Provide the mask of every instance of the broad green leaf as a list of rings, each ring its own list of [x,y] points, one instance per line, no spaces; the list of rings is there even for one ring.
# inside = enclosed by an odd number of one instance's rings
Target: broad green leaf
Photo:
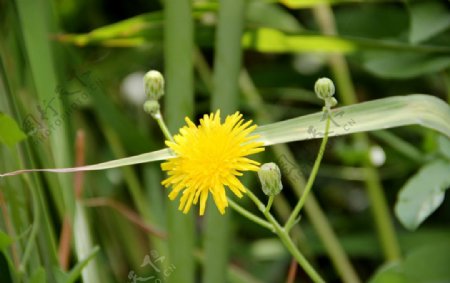
[[[47,282],[46,277],[46,273],[44,268],[42,267],[38,267],[33,273],[33,274],[31,277],[29,282],[32,283],[45,283]]]
[[[4,143],[8,146],[12,146],[26,138],[26,136],[21,130],[13,119],[6,115],[2,113],[0,113],[0,143]]]
[[[423,283],[446,282],[450,282],[450,270],[449,266],[450,260],[450,241],[448,240],[444,242],[432,243],[419,248],[407,255],[402,265],[403,272],[405,273],[409,280],[408,282]]]
[[[415,229],[432,213],[440,206],[444,199],[445,191],[450,185],[450,162],[440,159],[427,164],[420,169],[418,173],[408,180],[404,187],[400,190],[397,202],[395,208],[395,213],[402,224],[407,228],[411,230]]]
[[[450,106],[443,101],[433,96],[417,94],[413,95],[392,97],[370,101],[334,109],[332,113],[333,123],[330,124],[330,136],[346,135],[359,132],[371,131],[409,125],[420,125],[437,131],[450,138]],[[259,136],[259,140],[267,146],[282,143],[312,139],[321,138],[320,132],[324,127],[325,120],[323,112],[308,115],[259,127],[255,130],[254,134]],[[47,172],[64,173],[82,171],[88,171],[108,169],[123,166],[164,160],[175,156],[168,148],[160,150],[97,164],[73,168],[39,169],[27,169],[1,174],[0,177],[10,176],[30,172]]]
[[[438,144],[439,150],[445,158],[447,158],[450,162],[450,139],[444,136],[440,135],[438,138]]]
[[[409,15],[407,9],[400,9],[396,2],[390,2],[382,5],[350,5],[344,8],[334,10],[337,31],[338,30],[340,36],[350,36],[374,39],[390,39],[403,38],[405,33],[409,28]],[[381,21],[377,21],[376,26],[374,23],[374,19],[378,19],[380,18],[384,19]]]
[[[425,1],[410,1],[409,7],[410,13],[411,23],[409,37],[410,42],[417,43],[424,41],[445,30],[450,26],[450,10],[447,4],[440,0],[429,0]]]
[[[369,282],[372,283],[407,283],[411,282],[418,283],[427,283],[450,282],[450,271],[449,267],[450,257],[450,243],[448,240],[444,242],[436,242],[418,248],[409,253],[405,258],[404,261],[387,264],[381,268],[376,273]]]
[[[424,53],[420,54],[416,52],[397,52],[375,51],[370,51],[364,55],[365,57],[364,67],[369,71],[381,77],[392,78],[411,78],[425,74],[437,72],[445,69],[450,66],[450,54],[438,54]]]
[[[154,13],[143,14],[109,25],[98,28],[86,34],[66,34],[60,35],[56,38],[61,41],[72,43],[79,46],[84,46],[90,44],[96,44],[120,47],[133,46],[137,46],[154,41],[160,41],[162,38],[162,31],[163,19],[162,12],[152,12]]]
[[[394,262],[396,263],[389,263],[381,267],[372,278],[369,282],[370,283],[409,283],[408,279],[407,278],[403,273],[402,267],[400,263],[398,262]]]
[[[3,251],[10,246],[10,245],[13,241],[11,237],[10,237],[2,231],[0,231],[0,251]]]

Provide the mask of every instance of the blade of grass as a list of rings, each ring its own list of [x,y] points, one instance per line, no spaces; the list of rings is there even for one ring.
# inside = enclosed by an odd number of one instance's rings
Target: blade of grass
[[[333,113],[344,113],[347,121],[353,121],[351,125],[343,126],[332,123],[330,127],[330,136],[338,136],[397,127],[411,125],[419,125],[436,131],[450,138],[450,107],[443,101],[433,96],[421,94],[403,96],[396,96],[355,104],[334,109]],[[266,146],[290,142],[320,138],[312,134],[309,129],[319,127],[322,123],[323,112],[307,115],[283,121],[272,123],[258,127],[253,133],[259,136],[258,140]],[[101,170],[142,163],[164,160],[175,157],[173,153],[167,149],[162,149],[143,154],[86,166],[70,168],[26,169],[0,174],[0,177],[12,176],[30,172],[43,172],[66,173],[81,171]]]
[[[232,114],[238,108],[239,96],[239,92],[238,79],[241,66],[241,62],[242,52],[240,44],[244,26],[244,20],[246,5],[246,1],[238,0],[222,0],[219,5],[218,22],[216,29],[215,54],[214,60],[213,89],[211,100],[211,111],[221,110],[222,115]],[[208,200],[208,212],[206,215],[206,229],[204,236],[205,264],[203,266],[203,276],[202,280],[206,283],[211,282],[222,283],[226,282],[227,265],[229,254],[228,244],[231,237],[230,224],[232,215],[230,213],[223,215],[219,213],[211,199]]]
[[[193,25],[191,1],[177,0],[165,1],[164,12],[164,47],[165,77],[167,84],[166,94],[165,117],[170,131],[177,131],[182,125],[185,117],[192,117],[194,105],[193,92],[193,52],[194,30]],[[195,237],[194,232],[194,218],[193,213],[184,214],[177,210],[177,202],[170,201],[167,207],[168,223],[167,227],[168,231],[169,257],[170,263],[176,267],[176,271],[167,278],[167,282],[179,283],[177,282],[193,283],[195,274],[195,262],[193,259],[194,242]]]

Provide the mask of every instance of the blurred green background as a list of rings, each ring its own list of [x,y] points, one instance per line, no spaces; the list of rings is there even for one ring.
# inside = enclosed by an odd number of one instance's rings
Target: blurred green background
[[[150,69],[160,70],[165,76],[167,86],[162,111],[173,134],[183,125],[185,115],[196,120],[204,114],[220,108],[224,114],[240,111],[260,125],[320,111],[322,106],[313,91],[314,80],[325,75],[336,82],[338,104],[344,105],[393,96],[419,93],[430,94],[450,103],[450,5],[448,1],[326,0],[120,1],[50,0],[23,1],[0,0],[0,173],[27,168],[69,167],[100,162],[164,148],[164,139],[156,124],[142,109],[145,98],[141,77]],[[167,197],[167,191],[159,184],[164,176],[158,165],[153,163],[88,173],[66,174],[36,173],[0,179],[0,282],[215,282],[310,282],[305,273],[291,264],[292,259],[276,236],[229,210],[223,218],[210,206],[205,217],[198,217],[196,211],[184,216]],[[438,200],[431,210],[437,209],[418,229],[408,230],[397,219],[394,213],[398,192],[407,182],[435,160],[450,160],[448,139],[424,128],[412,126],[362,134],[331,138],[310,201],[293,236],[302,251],[328,282],[450,282],[448,262],[450,255],[450,202]],[[279,219],[285,219],[297,200],[299,191],[315,160],[320,140],[308,140],[270,148],[258,156],[259,161],[286,162],[283,196],[276,199],[274,210]],[[419,186],[447,188],[450,184],[447,174],[428,175],[411,181]],[[255,174],[246,174],[243,179],[247,187],[264,199]],[[245,198],[239,202],[254,213],[258,210]]]

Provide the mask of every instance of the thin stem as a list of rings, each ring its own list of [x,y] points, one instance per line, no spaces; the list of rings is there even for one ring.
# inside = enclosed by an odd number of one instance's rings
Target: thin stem
[[[264,212],[266,213],[269,212],[273,203],[274,199],[275,196],[270,196],[268,200],[268,203],[267,204]]]
[[[237,212],[248,219],[259,225],[272,231],[274,231],[274,228],[272,224],[255,215],[244,208],[229,198],[228,201],[231,207],[232,208]]]
[[[30,256],[32,250],[35,245],[35,241],[38,231],[39,231],[40,211],[38,204],[36,192],[34,191],[34,187],[30,186],[28,186],[29,189],[31,193],[32,202],[33,206],[33,214],[34,218],[30,234],[27,240],[27,242],[22,258],[21,262],[19,266],[19,272],[25,272],[25,267]]]
[[[173,137],[164,121],[163,117],[160,111],[158,111],[158,113],[152,116],[157,122],[166,139],[167,140],[174,141]]]
[[[330,122],[330,117],[331,113],[327,112],[327,117],[324,136],[321,143],[318,155],[316,159],[311,173],[309,177],[306,185],[302,195],[296,206],[291,214],[284,227],[288,233],[292,227],[295,223],[298,216],[306,201],[308,195],[313,185],[319,169],[321,161],[323,157],[328,139],[329,130]]]
[[[378,172],[368,160],[363,162],[367,174],[365,182],[367,190],[372,206],[372,212],[374,217],[379,238],[385,257],[387,261],[397,261],[401,256],[401,252],[396,233],[392,223],[386,199]],[[344,57],[339,54],[334,54],[330,56],[329,62],[342,102],[347,105],[357,103],[357,98],[348,65]],[[336,25],[332,9],[328,5],[324,4],[315,6],[313,10],[317,21],[324,34],[333,36],[337,35]],[[362,133],[354,135],[354,142],[362,146],[367,153],[369,150],[369,139],[367,134]]]
[[[298,249],[290,237],[288,232],[283,228],[273,216],[270,212],[266,211],[263,203],[248,189],[247,194],[250,198],[264,215],[269,222],[273,225],[275,232],[286,247],[294,257],[299,264],[314,282],[318,283],[325,282],[322,278]]]
[[[324,212],[321,208],[314,196],[314,192],[310,192],[309,200],[305,205],[305,210],[314,228],[325,247],[336,270],[339,274],[343,282],[353,283],[357,283],[361,282],[349,259],[331,226]],[[268,123],[273,121],[269,111],[266,110],[260,95],[256,87],[250,77],[247,71],[243,70],[240,77],[241,89],[252,109],[256,112],[260,122]],[[289,163],[294,164],[294,168],[297,172],[301,172],[297,163],[290,149],[284,143],[273,147],[275,155],[281,157],[285,157]],[[289,174],[286,172],[285,173],[290,184],[296,194],[300,197],[305,182],[303,175]],[[294,226],[294,229],[299,229],[299,226]],[[282,199],[278,197],[277,201]]]

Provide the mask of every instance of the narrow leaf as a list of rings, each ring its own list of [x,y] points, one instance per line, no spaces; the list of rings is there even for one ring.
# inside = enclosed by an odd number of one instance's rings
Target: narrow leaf
[[[335,37],[329,37],[318,35],[288,35],[275,29],[265,28],[260,28],[255,30],[246,32],[242,39],[242,45],[247,48],[253,49],[262,52],[284,53],[285,52],[334,52],[349,53],[356,50],[356,45],[349,41]]]
[[[409,125],[418,125],[438,131],[446,137],[450,137],[450,106],[443,101],[430,95],[417,94],[413,95],[390,97],[333,109],[331,122],[329,136],[338,136],[361,132],[371,131]],[[313,114],[299,117],[258,127],[253,134],[259,135],[259,139],[266,146],[282,143],[312,139],[322,138],[325,119],[323,111]],[[66,173],[71,172],[100,170],[142,163],[164,160],[176,156],[168,149],[162,149],[157,151],[97,164],[73,168],[41,169],[27,169],[1,174],[0,177],[10,176],[30,172],[47,172]]]
[[[437,160],[430,163],[421,168],[418,173],[411,178],[400,191],[395,208],[395,212],[398,218],[406,228],[413,230],[417,228],[422,222],[440,206],[444,199],[445,191],[450,185],[450,162],[443,160]]]
[[[76,281],[80,276],[83,269],[97,254],[99,252],[100,248],[97,246],[98,247],[94,247],[94,248],[88,256],[84,259],[76,264],[76,266],[70,271],[66,280],[64,283],[72,283]]]

